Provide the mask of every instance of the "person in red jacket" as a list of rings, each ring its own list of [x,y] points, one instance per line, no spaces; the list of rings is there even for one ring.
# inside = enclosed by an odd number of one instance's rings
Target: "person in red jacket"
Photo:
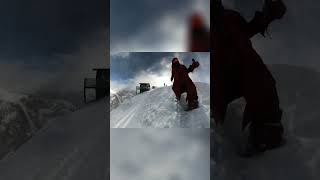
[[[213,100],[211,102],[212,114],[214,119],[217,124],[222,123],[224,120],[228,104],[239,97],[243,97],[246,101],[246,106],[243,116],[242,129],[249,125],[250,134],[248,144],[248,156],[253,151],[258,152],[273,148],[282,144],[283,127],[281,121],[282,111],[279,106],[279,102],[275,80],[265,64],[263,62],[261,58],[252,46],[250,38],[259,33],[264,35],[267,30],[268,25],[274,20],[282,18],[286,10],[285,6],[281,0],[266,0],[265,5],[262,12],[257,11],[253,19],[248,22],[236,11],[224,9],[220,0],[212,0],[211,5],[211,55],[212,59],[211,66],[211,79],[212,83],[211,92]]]
[[[180,100],[181,96],[182,93],[186,92],[187,94],[186,100],[188,103],[188,109],[186,110],[191,110],[197,108],[198,106],[198,99],[196,87],[190,78],[188,74],[189,73],[191,72],[200,65],[199,62],[192,59],[193,63],[187,68],[179,62],[178,57],[177,59],[176,57],[172,59],[172,70],[171,81],[173,81],[174,80],[172,88],[176,96],[177,100]]]

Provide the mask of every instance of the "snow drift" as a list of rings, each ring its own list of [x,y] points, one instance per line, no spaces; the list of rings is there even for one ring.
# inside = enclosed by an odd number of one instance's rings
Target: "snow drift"
[[[218,180],[226,179],[241,180],[267,180],[271,179],[276,180],[291,179],[289,180],[312,179],[317,180],[320,176],[320,117],[320,92],[320,73],[314,71],[310,69],[297,67],[286,65],[271,65],[270,69],[276,80],[281,106],[284,112],[282,118],[285,128],[286,145],[280,148],[268,151],[258,156],[248,159],[242,158],[237,155],[236,149],[245,141],[246,137],[240,130],[245,101],[242,99],[233,102],[229,107],[225,123],[222,127],[214,127],[211,132],[211,179]]]
[[[111,111],[110,127],[117,128],[131,128],[144,127],[167,128],[177,127],[190,128],[209,128],[210,100],[210,85],[205,83],[195,83],[197,88],[199,99],[199,108],[188,112],[184,111],[187,107],[185,100],[185,96],[181,98],[180,102],[177,102],[171,86],[158,88],[140,94],[128,99],[122,103],[116,108]]]

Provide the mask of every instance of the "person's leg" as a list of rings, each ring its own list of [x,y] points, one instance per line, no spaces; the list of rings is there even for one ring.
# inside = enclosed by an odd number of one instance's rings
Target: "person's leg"
[[[179,87],[177,85],[173,85],[172,89],[174,92],[177,100],[180,101],[181,96],[181,92]]]
[[[245,96],[247,103],[244,113],[243,120],[243,128],[250,123],[249,132],[250,130],[249,140],[253,145],[259,149],[263,150],[275,147],[282,143],[283,127],[281,123],[282,111],[279,106],[279,102],[278,97],[275,86],[272,86],[261,91],[260,94],[255,93]]]
[[[237,99],[242,97],[243,95],[239,85],[239,81],[240,80],[235,77],[232,79],[229,77],[227,82],[221,83],[217,83],[215,84],[219,84],[214,87],[212,85],[210,86],[211,90],[211,92],[210,96],[212,97],[210,101],[212,116],[217,124],[217,122],[223,123],[227,110],[228,104]]]
[[[188,108],[190,109],[194,109],[198,107],[198,99],[196,87],[192,82],[190,83],[189,84],[186,89],[187,93]]]

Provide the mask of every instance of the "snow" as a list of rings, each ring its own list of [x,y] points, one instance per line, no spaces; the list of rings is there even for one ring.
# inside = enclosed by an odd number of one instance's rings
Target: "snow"
[[[162,129],[140,128],[127,128],[129,129],[112,128],[110,134],[110,150],[111,154],[110,161],[110,174],[111,180],[196,180],[210,180],[210,152],[209,145],[210,141],[209,137],[210,129],[203,129],[197,128],[191,129],[179,128],[175,129],[171,128]]]
[[[227,179],[244,180],[280,180],[287,179],[294,180],[307,179],[316,180],[320,175],[320,120],[319,104],[320,96],[320,73],[305,68],[301,68],[284,65],[273,65],[270,69],[276,78],[281,105],[284,111],[283,120],[286,131],[285,135],[287,142],[283,147],[266,152],[258,156],[250,158],[242,158],[238,156],[236,150],[244,141],[246,137],[240,130],[244,100],[240,98],[229,106],[226,120],[223,127],[212,127],[210,136],[211,156],[211,179],[218,180]],[[22,179],[26,180],[85,179],[105,179],[108,173],[109,153],[108,141],[109,137],[109,123],[106,119],[108,113],[106,106],[109,102],[109,98],[99,102],[93,103],[65,117],[59,118],[51,122],[48,126],[17,150],[0,161],[0,179],[11,180]],[[198,111],[186,112],[182,111],[183,104],[176,104],[170,87],[159,88],[138,95],[126,100],[110,113],[112,118],[114,112],[123,117],[120,122],[111,120],[111,125],[119,124],[125,127],[141,127],[145,125],[140,120],[150,119],[149,127],[181,127],[183,123],[178,119],[176,115],[184,116],[188,126],[195,127],[192,125],[207,122],[200,118],[208,115],[209,95],[209,85],[203,84],[197,84],[200,100],[202,107]],[[115,142],[120,147],[113,150],[119,151],[119,158],[124,152],[124,158],[129,157],[136,158],[135,152],[139,153],[136,163],[145,166],[143,157],[156,157],[154,150],[159,148],[148,149],[149,145],[147,142],[155,142],[159,144],[166,139],[168,147],[177,148],[177,152],[186,152],[174,146],[173,142],[177,142],[175,136],[165,132],[159,136],[154,136],[151,141],[147,141],[148,137],[153,137],[155,130],[150,129],[144,139],[137,137],[133,143],[122,141]],[[165,149],[160,149],[165,159],[158,167],[152,159],[147,162],[156,167],[146,169],[151,172],[157,172],[156,166],[161,170],[161,166],[176,162],[169,158],[166,153],[171,153]],[[120,135],[124,133],[123,138],[136,138],[120,129],[111,129]],[[121,159],[113,159],[121,166]],[[145,141],[146,145],[135,146]],[[187,116],[193,116],[193,123]],[[156,142],[154,138],[164,138]],[[135,151],[126,150],[133,147]],[[122,174],[120,167],[118,176]],[[147,156],[143,152],[148,152]]]
[[[15,93],[7,92],[6,90],[0,89],[0,145],[0,159],[9,152],[14,150],[29,139],[29,138],[45,125],[51,118],[56,117],[62,116],[74,111],[75,107],[70,103],[64,100],[47,99],[40,97],[32,95],[27,95]]]
[[[215,180],[229,179],[238,180],[254,180],[258,179],[263,180],[281,180],[285,179],[296,180],[304,179],[313,180],[320,178],[320,133],[319,129],[320,125],[320,111],[319,113],[320,106],[319,102],[320,98],[320,73],[314,71],[310,69],[284,65],[271,65],[270,69],[277,81],[277,85],[281,106],[284,112],[282,120],[285,127],[285,137],[287,142],[283,147],[266,152],[258,156],[251,158],[242,158],[237,155],[237,150],[244,142],[246,138],[246,133],[242,133],[240,129],[241,125],[243,106],[245,102],[242,98],[234,102],[229,106],[228,113],[225,123],[222,127],[214,127],[211,132],[211,177]]]
[[[127,89],[122,89],[116,92],[112,93],[111,92],[110,90],[110,110],[111,111],[119,106],[120,104],[128,99],[129,99],[136,95],[136,91]]]
[[[115,128],[138,128],[143,127],[166,128],[182,127],[185,128],[209,128],[210,100],[210,85],[205,83],[196,83],[199,99],[199,108],[191,111],[184,111],[187,107],[185,100],[185,96],[178,102],[177,102],[171,86],[157,88],[147,92],[145,92],[128,99],[122,103],[116,108],[111,111],[110,116],[110,127]]]
[[[9,92],[3,89],[0,89],[0,100],[8,102],[13,102],[11,103],[17,102],[22,98],[27,96],[19,94]]]
[[[85,179],[98,180],[107,179],[108,174],[109,154],[109,149],[108,145],[109,137],[109,125],[106,120],[108,112],[106,107],[109,99],[93,103],[64,117],[58,118],[51,122],[46,129],[43,129],[16,151],[8,155],[0,161],[0,179],[11,180],[58,180],[71,179],[80,180]]]

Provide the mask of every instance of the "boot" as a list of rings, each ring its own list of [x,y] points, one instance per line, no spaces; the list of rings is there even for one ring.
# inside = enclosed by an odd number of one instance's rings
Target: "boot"
[[[251,123],[250,128],[250,134],[249,139],[255,147],[257,149],[260,151],[264,151],[266,150],[275,148],[280,146],[284,144],[283,133],[284,130],[282,125],[281,122],[277,122],[279,123],[265,123],[261,124],[255,123]]]
[[[187,111],[188,111],[198,108],[198,100],[194,100],[192,101],[188,101],[188,107]]]

